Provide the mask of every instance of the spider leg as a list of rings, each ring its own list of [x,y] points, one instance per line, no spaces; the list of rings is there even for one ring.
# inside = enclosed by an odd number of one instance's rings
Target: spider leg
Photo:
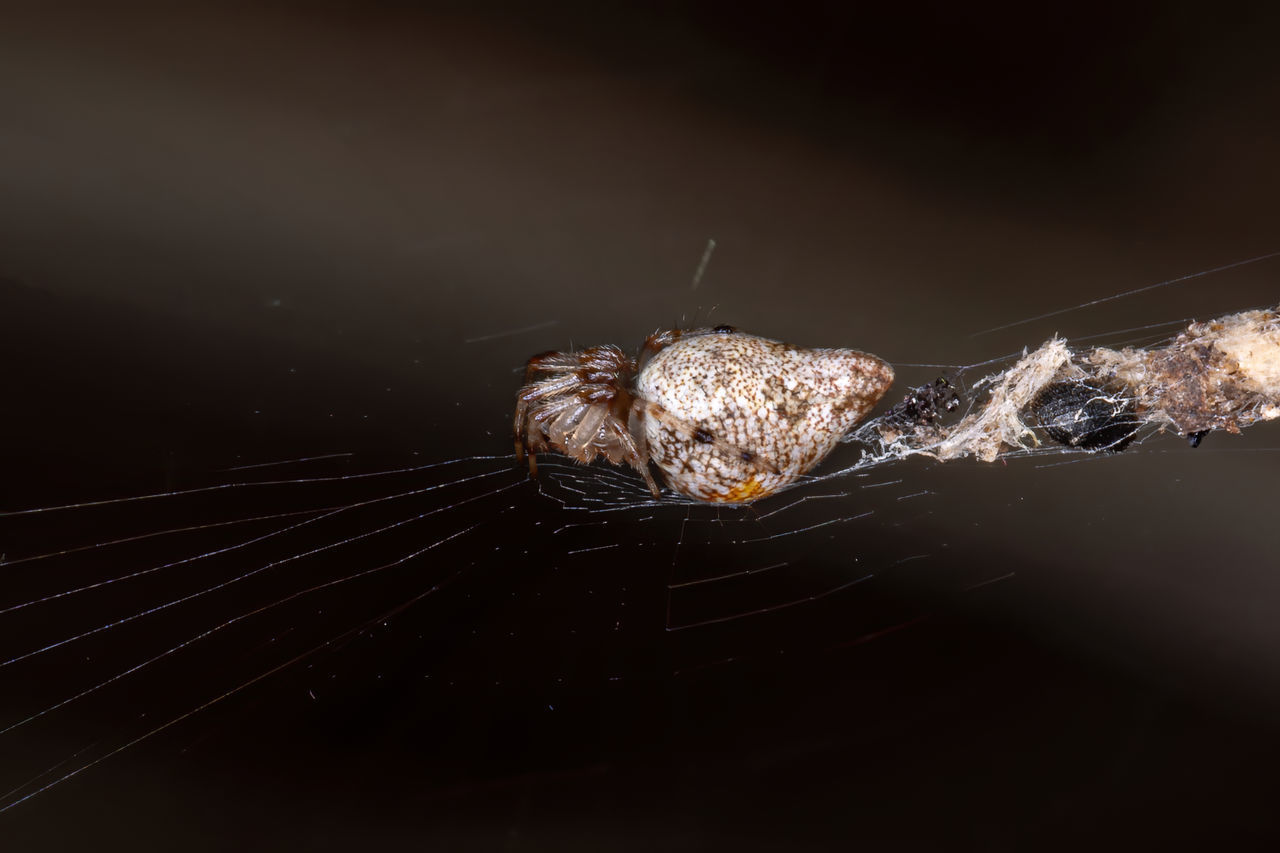
[[[524,442],[526,430],[525,421],[528,404],[521,396],[518,400],[514,417],[513,430],[515,453],[517,462],[524,462],[525,452]]]
[[[544,371],[548,372],[558,370],[573,370],[580,366],[580,360],[576,354],[549,350],[531,357],[526,364],[524,383],[526,385],[530,384],[537,373]]]
[[[647,445],[641,432],[639,440],[642,444],[638,446],[637,439],[633,437],[632,432],[618,421],[609,422],[609,430],[617,446],[621,448],[621,457],[642,476],[655,500],[661,498],[661,492],[651,472],[648,460]]]
[[[638,374],[653,356],[682,336],[683,331],[676,329],[653,333],[646,338],[636,361],[636,370]]]
[[[514,443],[517,462],[525,461],[526,443],[535,444],[529,440],[527,417],[530,404],[572,386],[575,381],[572,375],[564,375],[557,379],[548,378],[535,383],[534,379],[540,373],[551,373],[571,371],[579,365],[576,355],[550,350],[531,357],[526,364],[523,387],[531,389],[519,394],[513,422]],[[535,453],[529,452],[529,463],[531,476],[536,476]]]
[[[625,422],[632,400],[629,390],[636,366],[618,347],[606,345],[575,352],[548,352],[530,358],[525,367],[525,381],[517,395],[517,404],[513,419],[513,439],[517,459],[523,461],[527,457],[531,476],[536,476],[536,453],[543,451],[561,453],[582,464],[588,464],[602,454],[616,464],[624,460],[642,474],[655,498],[661,494],[648,468],[647,444],[639,447],[629,434]]]

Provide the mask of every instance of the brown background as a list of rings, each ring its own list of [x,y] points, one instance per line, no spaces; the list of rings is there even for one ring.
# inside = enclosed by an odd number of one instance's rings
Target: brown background
[[[937,369],[1011,353],[1056,333],[1078,337],[1276,303],[1275,260],[976,338],[974,332],[1280,249],[1275,212],[1280,134],[1273,14],[1205,15],[1196,3],[1006,13],[929,3],[900,11],[849,4],[253,4],[6,8],[0,41],[0,329],[4,506],[18,508],[201,483],[223,466],[351,450],[363,467],[504,451],[516,369],[533,351],[601,341],[633,345],[654,329],[711,319],[802,344],[858,346],[896,363],[905,382],[929,381]],[[387,639],[324,658],[321,676],[291,671],[106,762],[0,817],[13,849],[225,849],[233,843],[253,849],[762,849],[780,846],[983,850],[1203,846],[1274,838],[1270,773],[1280,749],[1274,525],[1275,431],[1263,425],[1243,438],[1212,436],[1195,452],[1166,436],[1117,458],[1055,468],[903,465],[901,492],[936,491],[919,512],[855,495],[887,521],[832,539],[799,536],[796,554],[818,566],[891,565],[899,553],[929,553],[924,568],[763,626],[747,619],[706,640],[672,640],[661,611],[677,531],[621,515],[600,541],[627,547],[569,560],[543,527],[562,518],[532,487],[515,490],[504,520],[424,566],[479,565],[454,587],[401,616]],[[86,745],[163,719],[260,670],[255,650],[277,632],[325,638],[330,624],[299,610],[38,730],[5,735],[16,765],[42,770]],[[127,523],[107,516],[4,521],[2,550],[47,549]],[[53,701],[68,662],[6,675],[7,721]],[[157,650],[157,637],[116,631],[91,642],[95,654]],[[710,575],[745,558],[741,546],[696,552]],[[689,283],[708,237],[719,245],[698,290]],[[542,591],[540,610],[508,606],[508,592]],[[868,644],[852,640],[925,614],[924,621]],[[422,587],[410,575],[381,595],[393,604]],[[4,648],[27,649],[27,623],[12,623]],[[333,672],[341,686],[315,703],[305,695]],[[48,581],[11,577],[13,601]],[[605,631],[624,600],[632,607],[625,631]],[[443,532],[488,518],[460,509]],[[957,589],[1016,571],[1016,576],[968,595]],[[538,639],[496,638],[517,623]],[[128,525],[166,524],[143,510]],[[424,672],[454,685],[422,687]]]

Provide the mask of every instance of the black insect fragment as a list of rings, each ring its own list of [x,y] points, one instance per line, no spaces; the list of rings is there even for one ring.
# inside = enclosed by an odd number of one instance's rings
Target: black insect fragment
[[[1127,447],[1137,433],[1139,421],[1132,399],[1083,381],[1067,380],[1049,384],[1039,392],[1025,410],[1031,424],[1050,439],[1062,445],[1094,451],[1118,452]]]
[[[947,379],[940,377],[932,383],[920,386],[911,390],[900,403],[893,406],[881,419],[882,423],[895,427],[914,427],[931,425],[946,412],[952,412],[960,406],[960,399],[955,389]]]

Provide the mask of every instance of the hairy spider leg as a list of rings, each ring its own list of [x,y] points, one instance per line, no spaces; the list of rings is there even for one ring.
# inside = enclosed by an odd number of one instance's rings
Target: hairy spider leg
[[[531,419],[545,422],[572,409],[576,415],[586,411],[576,428],[571,443],[563,449],[570,458],[579,458],[591,446],[613,464],[625,462],[640,473],[654,498],[661,498],[661,491],[649,468],[648,442],[642,431],[635,428],[632,405],[635,399],[630,388],[633,371],[633,367],[618,377],[618,387],[612,388],[608,412],[594,408],[608,398],[579,399],[573,396],[543,413],[535,413]],[[551,448],[542,432],[530,432],[530,405],[570,390],[581,382],[584,355],[592,350],[581,353],[550,351],[532,357],[526,365],[524,385],[519,395],[513,423],[514,441],[517,460],[522,462],[527,456],[531,478],[537,475],[536,457],[538,452]],[[547,378],[539,380],[540,374],[550,374]]]
[[[559,370],[572,370],[578,364],[571,354],[549,350],[533,356],[527,361],[522,388],[530,385],[538,373]],[[533,394],[521,393],[518,398],[513,425],[515,451],[518,462],[523,462],[526,456],[525,441],[527,428],[525,422],[529,403],[547,394],[538,388],[539,393]],[[536,453],[530,452],[527,457],[531,476],[536,476]],[[572,384],[573,377],[565,377],[565,388]]]

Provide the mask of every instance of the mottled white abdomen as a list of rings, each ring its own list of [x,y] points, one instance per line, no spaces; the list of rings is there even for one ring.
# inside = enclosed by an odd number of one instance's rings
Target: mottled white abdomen
[[[787,485],[813,468],[877,402],[893,381],[892,367],[875,356],[848,349],[808,349],[737,332],[710,331],[678,338],[653,356],[636,379],[636,394],[647,403],[642,421],[652,460],[661,469],[668,486],[685,495],[704,501],[743,502],[766,496]]]

